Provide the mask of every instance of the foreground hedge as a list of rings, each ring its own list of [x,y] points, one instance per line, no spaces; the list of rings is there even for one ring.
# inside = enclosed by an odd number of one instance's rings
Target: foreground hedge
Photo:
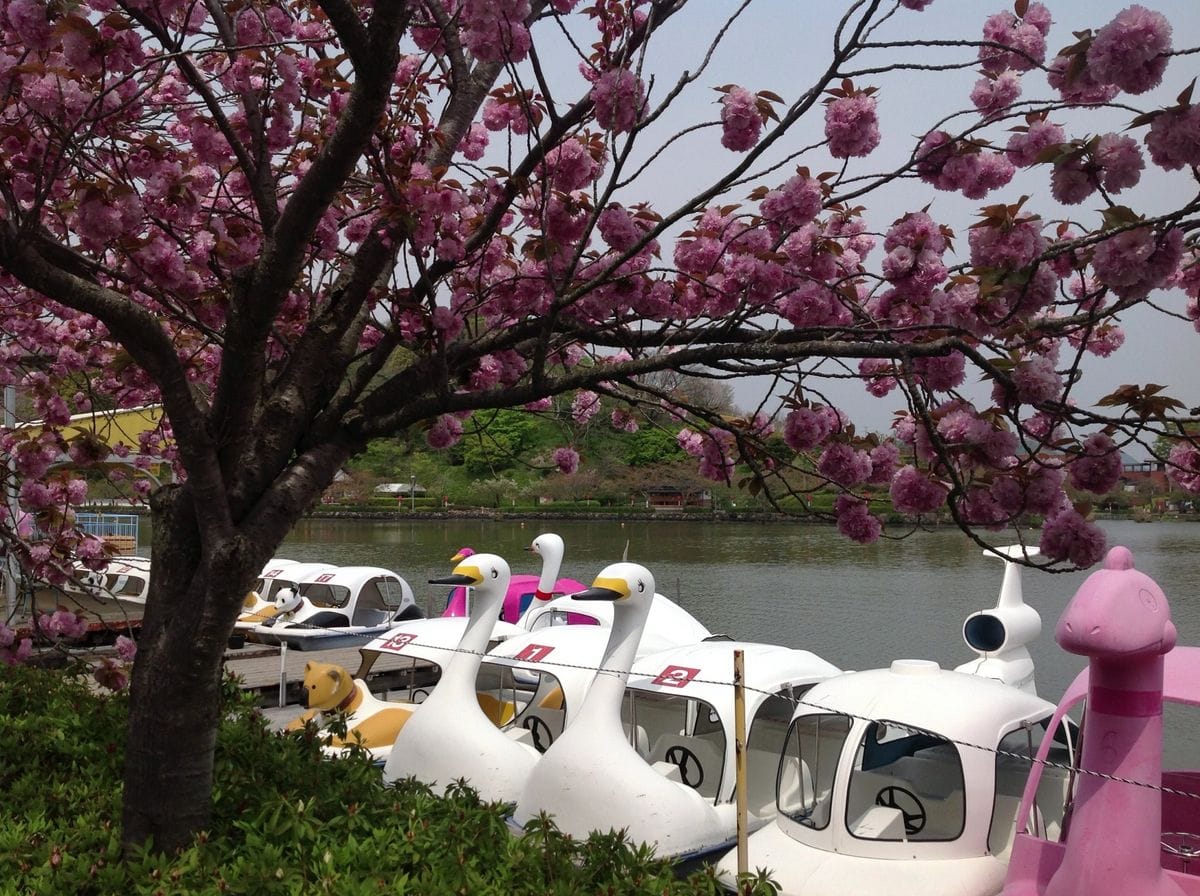
[[[141,850],[122,859],[119,848],[120,788],[127,701],[124,695],[95,696],[81,680],[58,671],[0,666],[0,894],[323,894],[398,894],[494,896],[605,894],[672,896],[721,892],[707,870],[679,880],[669,865],[652,859],[647,849],[630,847],[619,835],[594,836],[584,844],[566,837],[549,824],[541,824],[520,840],[508,835],[501,806],[481,803],[474,791],[461,786],[443,800],[414,782],[383,786],[378,771],[360,756],[332,762],[322,758],[318,745],[303,734],[277,735],[234,685],[227,688],[228,715],[219,732],[212,827],[188,850],[170,857]],[[760,881],[754,890],[767,894],[773,890]]]

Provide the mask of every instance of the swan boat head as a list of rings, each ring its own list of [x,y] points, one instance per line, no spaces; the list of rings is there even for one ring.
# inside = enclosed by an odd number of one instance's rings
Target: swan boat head
[[[449,576],[431,580],[431,584],[472,587],[473,593],[467,624],[435,690],[416,710],[395,741],[383,773],[386,781],[412,776],[442,791],[457,779],[465,779],[485,800],[514,801],[539,755],[535,749],[501,732],[480,706],[476,689],[477,674],[505,598],[511,576],[508,562],[495,554],[479,553],[460,561]]]

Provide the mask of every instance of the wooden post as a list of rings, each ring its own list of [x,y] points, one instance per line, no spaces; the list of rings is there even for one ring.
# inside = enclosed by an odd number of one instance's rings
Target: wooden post
[[[742,650],[734,650],[734,707],[736,798],[737,867],[739,877],[748,872],[747,814],[747,792],[746,735],[744,688],[744,654]]]
[[[280,647],[280,675],[279,684],[278,707],[286,707],[287,675],[286,663],[288,646],[286,641],[282,641]]]

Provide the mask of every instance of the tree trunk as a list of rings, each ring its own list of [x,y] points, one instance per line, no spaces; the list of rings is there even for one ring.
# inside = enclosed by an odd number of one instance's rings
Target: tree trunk
[[[220,685],[224,652],[243,596],[255,569],[250,552],[231,551],[228,545],[205,545],[196,523],[191,497],[186,486],[170,486],[160,491],[152,502],[153,542],[153,574],[132,677],[125,765],[122,844],[126,846],[151,842],[156,850],[170,852],[189,845],[195,833],[206,828],[210,818],[215,743],[220,711]]]

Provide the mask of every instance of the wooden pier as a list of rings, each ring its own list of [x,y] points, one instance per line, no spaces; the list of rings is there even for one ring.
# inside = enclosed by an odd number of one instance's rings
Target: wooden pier
[[[265,705],[299,703],[305,667],[309,660],[340,665],[357,677],[364,677],[373,693],[384,695],[391,692],[418,690],[433,683],[437,676],[435,667],[428,663],[390,654],[379,654],[370,665],[369,670],[363,671],[363,657],[358,647],[323,650],[295,650],[247,642],[243,648],[226,650],[225,669],[240,678],[243,689],[257,692]]]

